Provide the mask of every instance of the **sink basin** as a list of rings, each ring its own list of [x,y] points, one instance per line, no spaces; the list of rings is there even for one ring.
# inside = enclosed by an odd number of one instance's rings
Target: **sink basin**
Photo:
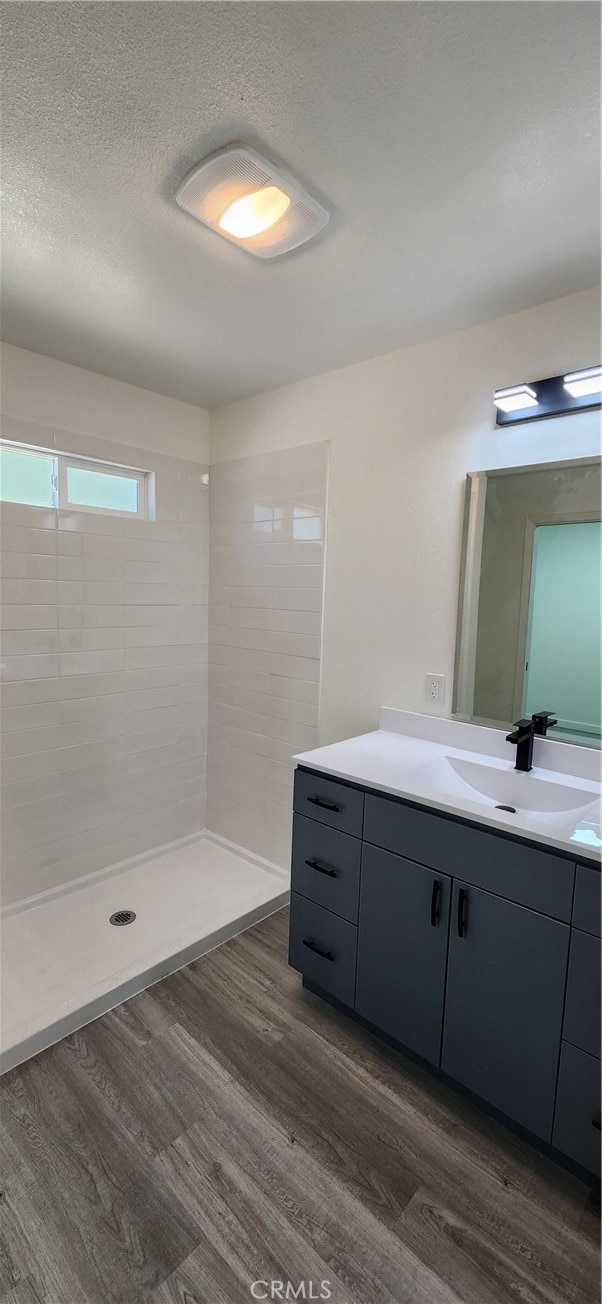
[[[591,807],[596,800],[595,786],[582,787],[579,783],[563,784],[537,777],[532,773],[518,772],[514,769],[447,755],[427,763],[415,770],[412,777],[430,790],[434,797],[437,791],[496,808],[509,807],[508,814],[522,813],[545,818],[566,818],[571,814],[575,817]]]
[[[496,802],[510,804],[519,809],[536,813],[576,811],[592,803],[596,795],[577,787],[562,785],[514,770],[506,771],[482,764],[448,757],[447,762],[460,778],[481,795]]]

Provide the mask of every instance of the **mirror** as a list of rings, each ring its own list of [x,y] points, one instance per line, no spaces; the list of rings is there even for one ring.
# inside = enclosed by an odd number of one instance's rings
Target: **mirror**
[[[550,711],[557,723],[549,732],[550,738],[600,747],[601,739],[601,462],[597,459],[474,473],[467,477],[453,704],[456,719],[505,728],[537,711]]]

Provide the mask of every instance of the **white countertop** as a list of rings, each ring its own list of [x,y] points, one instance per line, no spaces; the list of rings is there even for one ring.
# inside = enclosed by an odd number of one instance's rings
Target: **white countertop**
[[[600,861],[602,842],[602,819],[600,805],[600,753],[596,750],[541,738],[535,739],[533,770],[524,774],[515,772],[515,748],[507,742],[504,731],[437,717],[383,708],[378,730],[299,754],[294,758],[300,765],[494,828],[573,855],[578,860]],[[494,789],[498,774],[501,792],[496,799],[504,802],[504,785],[511,785],[519,795],[514,814],[497,809],[495,796],[484,796],[465,779],[485,766]],[[541,794],[543,782],[550,809],[533,811],[527,808],[535,793]],[[524,793],[525,810],[518,808]]]

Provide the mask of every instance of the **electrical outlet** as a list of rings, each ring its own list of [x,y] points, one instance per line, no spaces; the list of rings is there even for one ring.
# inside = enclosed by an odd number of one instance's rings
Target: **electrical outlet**
[[[445,701],[445,675],[439,674],[434,674],[427,672],[426,681],[426,701],[432,705],[443,706]]]

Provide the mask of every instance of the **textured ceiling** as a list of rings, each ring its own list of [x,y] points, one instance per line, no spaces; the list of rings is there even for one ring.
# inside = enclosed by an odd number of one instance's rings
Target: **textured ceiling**
[[[596,3],[497,3],[270,3],[198,3],[7,3],[3,5],[3,336],[12,343],[209,407],[588,287],[598,281],[598,157],[599,10]],[[174,188],[193,163],[232,139],[247,141],[290,169],[332,211],[331,223],[314,243],[271,263],[258,262],[189,218],[174,204]]]

